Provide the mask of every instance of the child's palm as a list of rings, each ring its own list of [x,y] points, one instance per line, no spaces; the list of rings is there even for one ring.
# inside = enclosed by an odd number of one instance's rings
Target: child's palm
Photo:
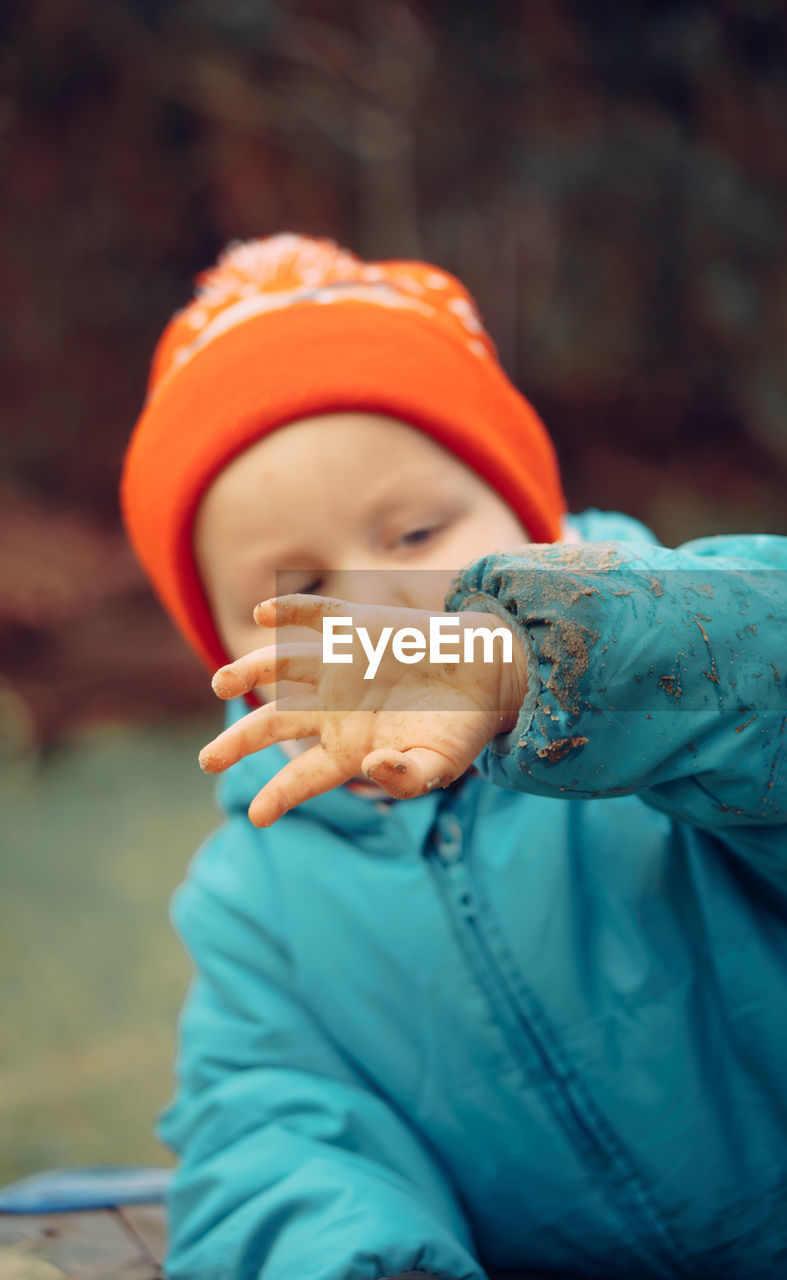
[[[214,688],[220,697],[235,697],[265,683],[285,679],[311,684],[311,690],[261,707],[231,727],[203,750],[200,763],[210,772],[219,771],[272,742],[318,735],[320,742],[290,762],[256,797],[248,812],[255,824],[267,827],[291,807],[362,774],[396,797],[413,797],[447,784],[463,773],[493,736],[511,727],[526,690],[523,650],[513,637],[514,662],[473,662],[404,664],[387,645],[372,679],[364,679],[368,660],[356,638],[351,663],[325,665],[319,638],[306,643],[273,645],[257,651],[224,668],[214,678]],[[259,606],[254,618],[263,626],[322,628],[324,616],[352,616],[354,626],[365,627],[372,644],[377,645],[384,628],[413,627],[428,637],[430,614],[419,610],[357,605],[310,596],[288,596]],[[462,652],[461,637],[466,626],[500,627],[500,621],[486,614],[463,614],[458,616],[462,633],[452,635],[450,648]]]

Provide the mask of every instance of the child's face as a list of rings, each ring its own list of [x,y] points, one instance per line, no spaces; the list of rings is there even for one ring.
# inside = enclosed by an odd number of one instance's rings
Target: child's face
[[[375,414],[342,412],[301,420],[267,436],[240,455],[219,474],[200,504],[195,527],[195,556],[219,632],[230,656],[235,658],[274,640],[254,624],[252,612],[257,602],[277,594],[277,570],[288,570],[287,591],[305,591],[363,603],[362,590],[384,591],[386,600],[375,594],[375,603],[442,611],[445,591],[457,569],[482,555],[529,541],[527,532],[501,497],[459,460],[426,435],[401,422]],[[353,570],[386,571],[351,578]]]

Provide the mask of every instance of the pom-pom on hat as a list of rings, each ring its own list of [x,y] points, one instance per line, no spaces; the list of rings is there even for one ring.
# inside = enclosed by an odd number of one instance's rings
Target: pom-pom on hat
[[[553,446],[536,412],[505,376],[468,293],[454,277],[430,264],[402,261],[367,263],[329,241],[286,234],[229,246],[212,269],[198,277],[195,299],[170,320],[153,357],[147,400],[133,433],[124,463],[120,500],[129,537],[161,600],[189,643],[211,669],[229,660],[215,626],[194,559],[191,535],[198,504],[216,475],[241,452],[268,433],[298,419],[340,411],[373,412],[396,418],[428,434],[469,466],[505,499],[536,542],[557,540],[565,507]]]

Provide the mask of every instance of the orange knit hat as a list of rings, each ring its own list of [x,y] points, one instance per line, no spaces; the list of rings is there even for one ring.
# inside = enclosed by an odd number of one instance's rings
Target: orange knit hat
[[[199,578],[192,550],[193,521],[200,501],[213,479],[232,459],[264,435],[297,419],[343,410],[375,412],[402,420],[428,434],[467,464],[504,498],[537,542],[558,539],[565,506],[553,447],[540,418],[504,375],[468,293],[454,277],[430,265],[414,262],[366,263],[328,241],[286,234],[229,246],[213,269],[198,277],[196,297],[167,325],[154,354],[146,404],[133,433],[125,459],[121,489],[122,509],[129,537],[161,600],[191,646],[211,669],[228,661]]]

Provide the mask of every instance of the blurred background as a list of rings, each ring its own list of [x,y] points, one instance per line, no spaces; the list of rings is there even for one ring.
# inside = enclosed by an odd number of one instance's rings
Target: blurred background
[[[787,258],[784,235],[787,176],[787,13],[781,0],[627,0],[490,0],[465,6],[443,0],[29,0],[0,8],[0,149],[4,174],[0,221],[0,268],[6,329],[0,352],[2,439],[0,446],[0,733],[3,866],[0,908],[0,1181],[46,1165],[102,1159],[167,1161],[151,1136],[152,1116],[169,1094],[173,1025],[188,973],[166,921],[166,903],[200,838],[216,821],[210,783],[198,774],[194,756],[219,721],[204,674],[165,622],[123,542],[116,505],[118,472],[129,431],[140,409],[151,351],[164,324],[226,242],[290,229],[330,237],[368,257],[425,256],[458,275],[474,293],[505,368],[538,407],[556,441],[571,507],[616,507],[643,518],[667,544],[724,531],[787,533]]]

